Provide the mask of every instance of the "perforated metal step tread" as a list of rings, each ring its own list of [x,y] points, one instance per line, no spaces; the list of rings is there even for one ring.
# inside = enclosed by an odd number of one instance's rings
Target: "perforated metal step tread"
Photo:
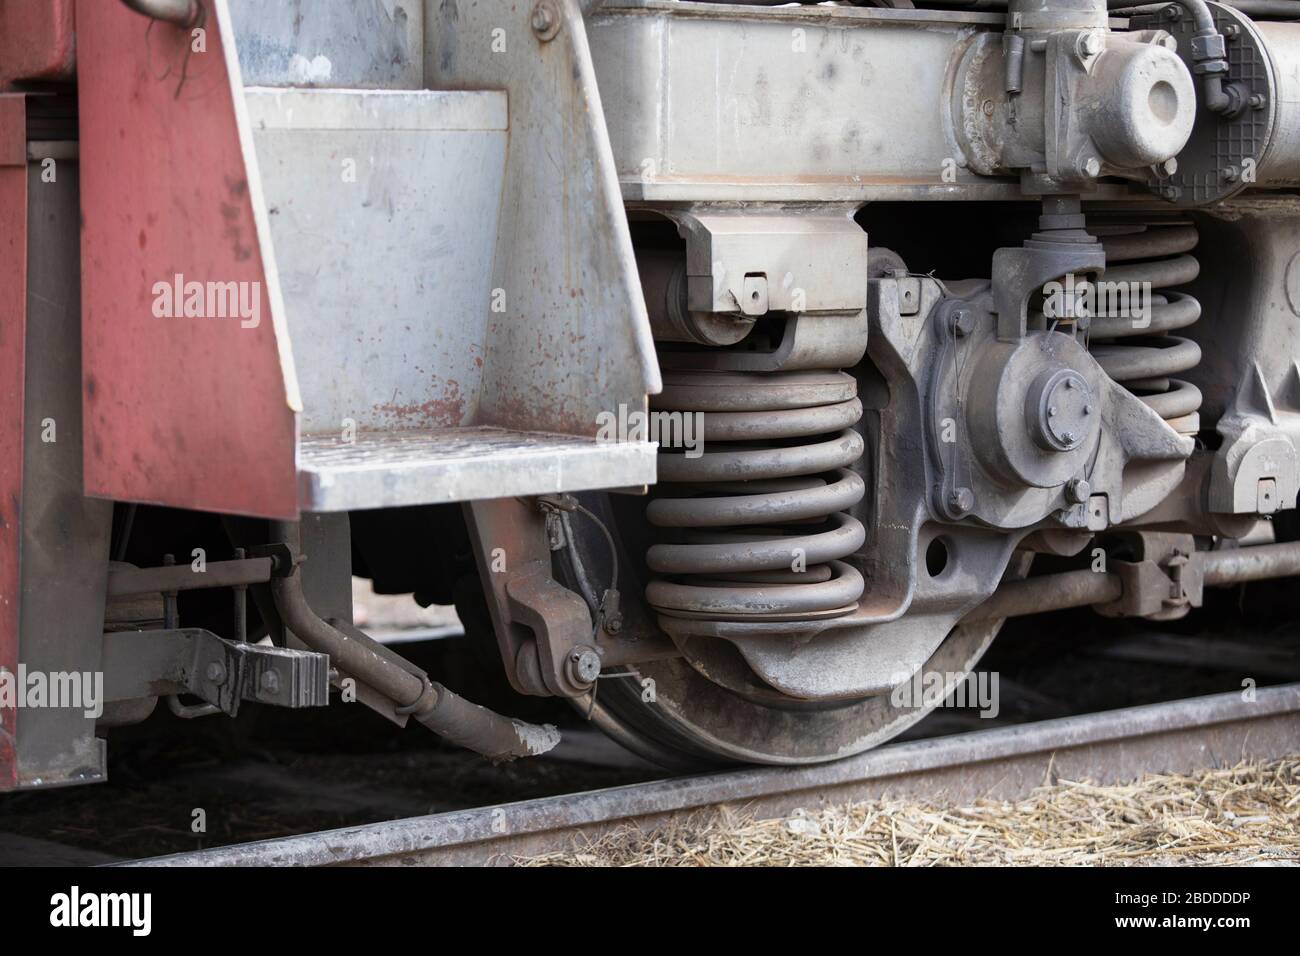
[[[422,430],[408,429],[359,433],[353,442],[336,435],[302,437],[298,455],[300,509],[325,512],[450,502],[642,485],[655,482],[655,444],[639,442],[604,442],[576,436],[479,427]]]

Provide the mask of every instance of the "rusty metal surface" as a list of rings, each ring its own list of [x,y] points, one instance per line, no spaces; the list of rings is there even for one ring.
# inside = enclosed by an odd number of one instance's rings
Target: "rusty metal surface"
[[[500,91],[254,89],[245,94],[271,225],[271,233],[303,400],[301,433],[339,435],[350,421],[354,430],[418,430],[475,424],[482,399],[485,366],[494,360],[491,264],[496,237],[507,139],[507,99]]]
[[[494,253],[491,287],[502,291],[504,310],[489,316],[490,349],[485,357],[478,425],[595,436],[600,413],[644,411],[646,394],[660,391],[659,375],[607,133],[605,113],[577,0],[553,0],[548,29],[534,30],[531,5],[472,4],[442,5],[426,29],[425,84],[438,89],[504,89],[509,97],[510,129],[500,223]],[[494,53],[494,36],[506,40]]]
[[[1231,693],[892,745],[847,760],[805,768],[764,768],[676,779],[415,818],[138,861],[136,865],[191,866],[262,865],[443,865],[508,863],[511,855],[534,854],[568,848],[578,836],[593,838],[619,824],[652,825],[679,814],[720,805],[740,806],[761,817],[890,795],[964,802],[979,798],[1015,799],[1038,785],[1062,778],[1106,783],[1132,779],[1144,772],[1185,772],[1247,759],[1272,759],[1292,752],[1300,729],[1300,683],[1259,690],[1253,702]]]
[[[75,66],[74,21],[74,0],[0,0],[0,90],[16,80],[71,80]]]
[[[86,491],[93,495],[197,509],[285,518],[297,514],[294,450],[297,391],[286,339],[279,329],[280,298],[255,159],[252,154],[225,0],[207,0],[206,51],[194,51],[190,32],[141,17],[120,4],[83,0],[77,10],[83,229],[83,351]],[[260,318],[254,327],[238,317],[160,317],[157,283],[172,284],[176,275],[201,283],[242,283]]]
[[[24,381],[27,289],[27,170],[25,132],[25,96],[0,94],[0,666],[16,674],[18,661],[20,518],[23,466]],[[17,710],[0,709],[0,791],[12,788],[17,782],[15,743]]]

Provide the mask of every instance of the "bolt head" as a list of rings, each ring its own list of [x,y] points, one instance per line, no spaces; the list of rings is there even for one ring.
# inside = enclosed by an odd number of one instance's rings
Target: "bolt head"
[[[1104,40],[1100,33],[1095,31],[1091,31],[1081,35],[1079,43],[1079,51],[1086,56],[1094,56],[1102,52],[1104,45]]]
[[[1100,160],[1096,157],[1089,157],[1081,164],[1081,171],[1089,178],[1097,178],[1100,174],[1102,169]]]
[[[212,661],[206,666],[205,675],[210,682],[217,683],[221,683],[225,677],[225,669],[223,665],[216,661]]]
[[[261,675],[260,682],[263,689],[270,693],[274,693],[279,690],[280,684],[278,673],[272,670],[268,670]]]
[[[543,41],[548,41],[554,37],[558,31],[560,25],[558,13],[550,0],[539,0],[531,13],[530,24],[535,34]]]
[[[1091,491],[1089,482],[1080,478],[1073,478],[1067,483],[1066,490],[1066,498],[1073,503],[1079,504],[1087,501],[1090,495]]]
[[[1165,176],[1172,176],[1176,174],[1178,170],[1178,163],[1176,158],[1171,158],[1158,165],[1158,171]]]
[[[947,501],[950,511],[956,514],[967,514],[974,508],[975,500],[973,491],[967,487],[953,488],[948,494]]]
[[[972,333],[976,326],[974,313],[968,309],[959,309],[952,313],[949,320],[951,331],[958,337],[964,337]]]
[[[593,647],[581,647],[574,650],[569,657],[572,665],[571,672],[575,683],[584,684],[590,684],[598,678],[602,665],[600,655]]]

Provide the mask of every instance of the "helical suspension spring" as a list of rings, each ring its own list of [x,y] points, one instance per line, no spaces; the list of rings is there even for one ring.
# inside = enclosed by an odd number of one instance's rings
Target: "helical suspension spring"
[[[1172,377],[1196,367],[1202,354],[1196,342],[1170,333],[1196,323],[1201,311],[1200,302],[1186,293],[1167,290],[1193,281],[1199,273],[1199,261],[1189,253],[1199,241],[1195,225],[1123,226],[1101,237],[1108,265],[1103,276],[1108,291],[1097,296],[1113,302],[1117,297],[1115,290],[1126,291],[1129,307],[1121,315],[1102,314],[1091,319],[1089,348],[1105,372],[1136,395],[1181,434],[1195,434],[1199,429],[1200,390],[1194,384]],[[1142,310],[1131,307],[1138,298],[1146,306]]]
[[[664,372],[664,391],[651,399],[654,411],[701,415],[702,451],[660,448],[656,496],[648,505],[646,518],[669,538],[649,548],[646,563],[658,577],[647,587],[647,600],[662,614],[673,617],[740,622],[817,620],[853,613],[865,585],[858,570],[843,560],[862,546],[866,533],[861,523],[845,511],[864,497],[864,480],[849,469],[863,454],[863,440],[853,428],[863,413],[854,378],[839,371],[745,372],[695,369]]]

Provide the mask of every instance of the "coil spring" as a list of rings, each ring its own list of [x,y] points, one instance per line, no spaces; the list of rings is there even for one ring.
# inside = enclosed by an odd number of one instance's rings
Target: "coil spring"
[[[754,373],[706,370],[665,371],[663,392],[651,400],[656,411],[702,414],[703,451],[696,458],[679,449],[660,449],[656,498],[647,506],[647,519],[674,539],[650,546],[646,563],[659,577],[648,584],[648,603],[668,616],[723,621],[807,621],[853,613],[865,587],[860,572],[843,560],[865,542],[864,526],[845,511],[864,497],[864,481],[848,468],[863,455],[863,441],[853,427],[863,414],[853,377],[840,372],[794,371]]]
[[[1140,283],[1149,312],[1136,321],[1132,315],[1105,315],[1093,318],[1090,329],[1092,353],[1107,374],[1135,394],[1181,434],[1195,434],[1199,429],[1200,389],[1173,376],[1198,366],[1201,356],[1199,345],[1188,339],[1168,333],[1194,324],[1201,314],[1200,302],[1190,295],[1166,290],[1193,281],[1199,273],[1199,261],[1188,253],[1197,245],[1198,233],[1193,225],[1127,226],[1101,237],[1108,264],[1103,279],[1110,284]]]

